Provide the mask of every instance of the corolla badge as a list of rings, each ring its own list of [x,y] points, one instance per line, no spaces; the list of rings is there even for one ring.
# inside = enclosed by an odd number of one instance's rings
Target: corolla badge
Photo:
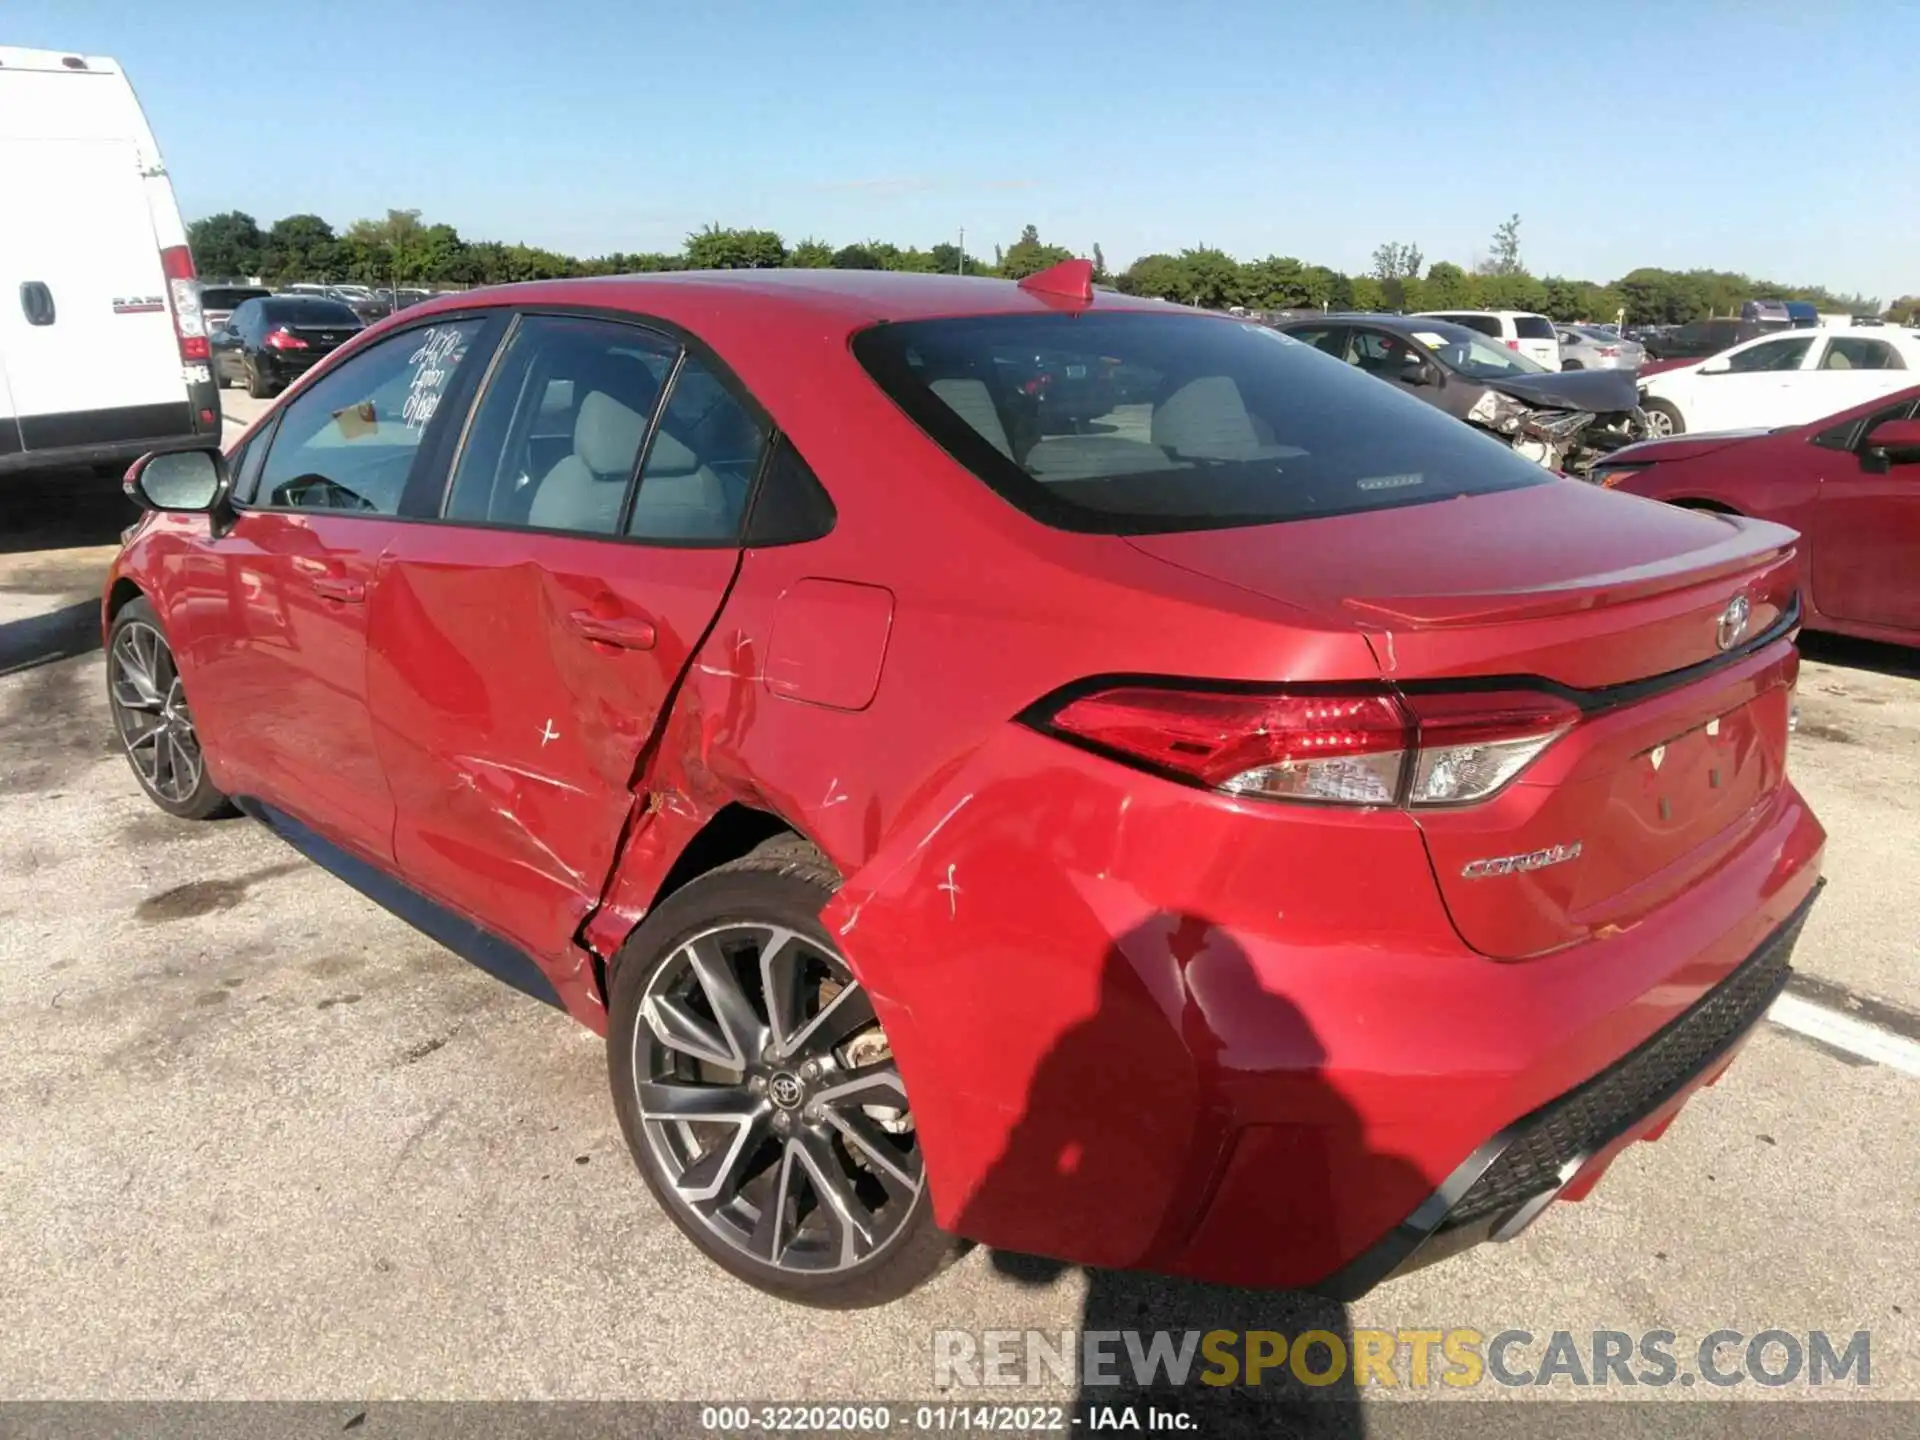
[[[1746,594],[1737,594],[1728,603],[1718,620],[1716,639],[1718,647],[1721,651],[1731,650],[1746,635],[1751,615],[1751,604]]]
[[[1567,862],[1579,857],[1582,852],[1582,843],[1577,841],[1569,844],[1559,844],[1521,854],[1472,861],[1465,865],[1461,872],[1463,878],[1471,879],[1486,878],[1528,872]]]

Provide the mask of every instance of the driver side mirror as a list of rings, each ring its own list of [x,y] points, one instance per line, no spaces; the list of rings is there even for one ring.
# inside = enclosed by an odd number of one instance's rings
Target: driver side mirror
[[[1890,465],[1920,462],[1920,419],[1889,419],[1872,428],[1864,438],[1861,448],[1862,459],[1875,472],[1884,472]]]
[[[1412,358],[1405,362],[1401,370],[1400,379],[1405,383],[1417,386],[1429,386],[1441,383],[1442,377],[1440,369],[1429,361],[1419,358]]]
[[[1731,364],[1723,359],[1703,364],[1696,373],[1702,375],[1716,375],[1730,373],[1731,369]]]
[[[222,455],[215,449],[156,451],[142,456],[128,469],[123,487],[128,496],[143,509],[168,513],[211,513],[224,505],[230,484]]]

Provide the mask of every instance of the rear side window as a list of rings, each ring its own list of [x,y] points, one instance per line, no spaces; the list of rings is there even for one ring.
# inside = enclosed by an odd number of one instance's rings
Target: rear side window
[[[1831,340],[1821,362],[1821,368],[1825,370],[1900,370],[1906,368],[1903,358],[1890,344],[1878,340],[1846,337]]]
[[[1121,312],[971,317],[882,325],[856,335],[853,352],[872,377],[934,441],[1010,502],[1043,522],[1063,529],[1126,534],[1242,526],[1384,508],[1547,483],[1548,474],[1469,426],[1282,333],[1255,324],[1195,315]]]
[[[1543,317],[1535,315],[1522,315],[1514,318],[1516,338],[1536,340],[1555,340],[1554,329],[1550,321]]]
[[[1449,314],[1436,317],[1458,324],[1487,336],[1498,338],[1502,336],[1502,326],[1499,317],[1475,314]]]
[[[578,317],[528,316],[521,320],[476,410],[453,475],[444,515],[452,520],[611,536],[620,533],[620,518],[640,452],[680,346],[663,335],[631,325]]]
[[[1285,332],[1301,342],[1330,355],[1343,356],[1346,350],[1346,330],[1341,327],[1320,327],[1309,329],[1291,328]]]
[[[748,498],[768,439],[766,428],[733,391],[696,356],[689,354],[678,369],[643,464],[627,530],[633,538],[668,543],[738,543]]]
[[[390,337],[330,370],[294,398],[282,413],[257,484],[257,503],[265,507],[395,515],[424,436],[460,368],[468,363],[483,322],[475,319],[432,326]]]

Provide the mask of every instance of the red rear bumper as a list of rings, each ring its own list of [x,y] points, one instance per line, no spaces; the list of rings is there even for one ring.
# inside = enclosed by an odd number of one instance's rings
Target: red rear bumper
[[[1461,943],[1441,904],[1418,831],[1401,812],[1341,813],[1226,801],[1136,774],[1011,725],[902,819],[889,846],[851,878],[825,916],[874,998],[911,1095],[940,1223],[982,1243],[1094,1265],[1150,1268],[1225,1282],[1280,1287],[1371,1283],[1421,1251],[1439,1253],[1441,1224],[1496,1156],[1491,1143],[1628,1056],[1723,984],[1803,907],[1816,885],[1823,832],[1796,792],[1784,786],[1737,853],[1632,930],[1521,963],[1490,962]],[[1586,1127],[1569,1194],[1584,1187],[1623,1142],[1658,1127],[1687,1092],[1654,1089],[1599,1134]],[[1676,1082],[1691,1086],[1723,1062],[1704,1054]],[[1418,1220],[1416,1243],[1380,1250]]]

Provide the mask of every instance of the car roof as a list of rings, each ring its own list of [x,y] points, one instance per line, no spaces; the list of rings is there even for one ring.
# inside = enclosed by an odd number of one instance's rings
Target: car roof
[[[1431,312],[1416,312],[1430,317],[1441,315],[1471,315],[1502,318],[1548,318],[1540,312],[1508,309],[1504,310],[1490,309],[1450,308]]]
[[[438,297],[407,312],[410,316],[469,305],[544,303],[603,307],[651,314],[697,330],[703,320],[728,320],[780,311],[855,326],[935,318],[995,314],[1038,314],[1068,310],[1093,312],[1146,311],[1200,316],[1209,312],[1099,289],[1089,302],[1081,302],[1023,289],[1007,280],[898,272],[812,269],[740,269],[583,278],[511,284]],[[1222,315],[1213,318],[1242,324],[1252,322]]]

